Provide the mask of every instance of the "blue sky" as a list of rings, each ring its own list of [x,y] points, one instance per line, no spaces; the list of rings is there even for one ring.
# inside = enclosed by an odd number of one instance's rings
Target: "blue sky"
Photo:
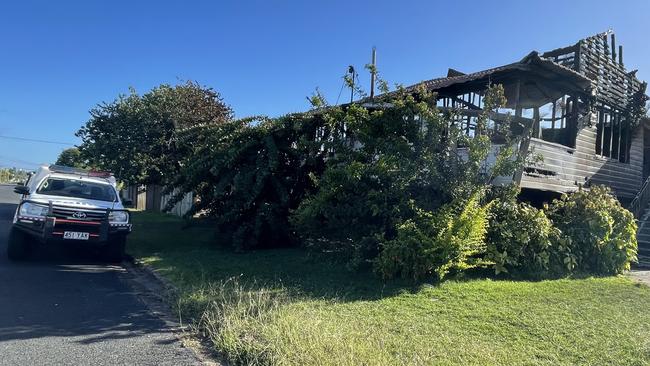
[[[194,80],[218,90],[239,116],[262,114],[274,116],[309,108],[305,98],[318,86],[331,103],[336,102],[348,64],[360,69],[369,61],[372,45],[377,47],[378,67],[384,78],[392,83],[410,84],[446,74],[447,67],[469,72],[516,61],[532,50],[547,50],[575,43],[578,39],[613,28],[617,35],[617,43],[623,45],[626,67],[639,70],[638,76],[644,80],[650,79],[650,53],[647,30],[650,13],[650,1],[463,1],[164,1],[4,1],[0,6],[0,135],[77,143],[74,133],[88,118],[88,111],[99,102],[112,100],[132,86],[141,93],[161,83],[176,83],[180,80]],[[0,166],[33,167],[35,163],[52,162],[65,146],[0,138]],[[367,87],[370,78],[365,72],[360,74],[360,82]]]

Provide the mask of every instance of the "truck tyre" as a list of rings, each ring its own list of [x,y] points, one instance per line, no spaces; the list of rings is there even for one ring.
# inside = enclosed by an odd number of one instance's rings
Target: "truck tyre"
[[[124,236],[110,240],[107,244],[103,249],[103,258],[106,262],[113,263],[118,263],[122,261],[125,255],[126,237]]]
[[[27,234],[17,229],[13,228],[10,231],[7,244],[7,255],[10,260],[17,261],[26,259],[31,253],[32,248],[31,247],[30,239]]]

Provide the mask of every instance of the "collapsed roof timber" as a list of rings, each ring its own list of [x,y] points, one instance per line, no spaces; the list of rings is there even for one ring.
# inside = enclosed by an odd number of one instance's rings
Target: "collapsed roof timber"
[[[636,71],[628,71],[623,64],[622,46],[616,49],[614,33],[608,31],[580,40],[573,45],[543,53],[531,52],[518,62],[468,74],[451,69],[446,77],[428,80],[406,88],[407,92],[415,92],[422,87],[437,94],[439,108],[452,108],[458,111],[459,122],[468,134],[473,134],[478,114],[483,109],[482,96],[489,83],[503,85],[507,100],[506,109],[510,109],[514,116],[509,118],[507,113],[492,113],[489,127],[495,127],[511,118],[522,121],[528,127],[526,143],[529,150],[543,157],[543,161],[526,167],[514,177],[523,190],[554,192],[576,191],[580,185],[603,184],[611,187],[622,202],[629,204],[639,192],[644,181],[650,172],[650,156],[644,156],[644,151],[650,151],[650,138],[644,139],[645,123],[643,113],[646,100],[646,83],[636,79]]]

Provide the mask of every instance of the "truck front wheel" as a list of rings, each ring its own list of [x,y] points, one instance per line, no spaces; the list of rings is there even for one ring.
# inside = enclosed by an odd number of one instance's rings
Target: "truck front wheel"
[[[126,237],[122,236],[117,238],[111,239],[103,249],[102,256],[105,261],[112,263],[118,263],[122,261],[125,255]]]
[[[26,259],[30,255],[32,250],[31,246],[30,239],[27,234],[17,229],[12,228],[9,234],[7,246],[7,255],[10,260],[17,261]]]

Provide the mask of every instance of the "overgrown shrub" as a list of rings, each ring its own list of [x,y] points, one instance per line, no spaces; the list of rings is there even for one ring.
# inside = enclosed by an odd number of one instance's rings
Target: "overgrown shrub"
[[[553,201],[547,208],[547,213],[554,225],[571,239],[571,252],[575,257],[575,271],[596,274],[617,274],[630,268],[630,263],[636,260],[637,248],[636,232],[637,226],[634,217],[631,212],[623,208],[607,187],[596,186],[587,191],[582,189],[571,194],[563,195],[561,199]]]
[[[489,154],[493,152],[490,141],[492,130],[487,131],[488,112],[477,118],[475,133],[469,137],[457,122],[456,116],[439,111],[436,106],[436,96],[421,89],[417,94],[398,92],[387,101],[392,107],[372,111],[355,105],[347,109],[339,121],[344,122],[345,134],[338,145],[332,144],[335,154],[329,159],[323,176],[316,180],[316,190],[301,203],[298,209],[293,212],[291,221],[303,241],[321,249],[339,252],[354,265],[373,262],[384,248],[405,247],[409,231],[420,231],[424,234],[433,232],[442,233],[441,229],[429,227],[419,210],[437,215],[447,224],[450,210],[440,209],[446,205],[455,207],[477,191],[483,192],[496,175],[510,175],[522,158],[512,147],[515,141],[507,140],[497,152],[496,163],[489,167],[484,166]],[[501,105],[504,101],[502,87],[492,85],[486,93],[485,104],[488,111]],[[420,277],[421,273],[444,274],[448,269],[431,269],[415,270],[415,277]],[[424,266],[438,267],[438,260],[429,258]],[[395,273],[387,263],[384,277],[390,277]],[[419,249],[414,247],[404,249],[405,261],[413,261],[406,251]],[[442,268],[449,261],[440,259]],[[425,247],[438,245],[422,243]],[[453,218],[461,223],[463,218]],[[460,247],[459,243],[448,244]]]
[[[380,161],[372,164],[354,162],[329,168],[320,180],[318,193],[306,199],[292,215],[291,221],[295,229],[302,235],[305,245],[313,249],[340,252],[351,267],[357,267],[376,257],[379,251],[379,241],[386,237],[394,237],[395,226],[405,217],[410,217],[413,211],[404,192],[403,181],[399,180],[402,173]]]
[[[505,199],[494,200],[490,210],[489,227],[487,231],[487,245],[486,260],[493,262],[496,274],[505,272],[514,275],[535,277],[539,278],[563,274],[571,270],[573,266],[573,257],[568,249],[569,242],[547,217],[544,211],[535,208],[526,203],[518,202],[514,199]]]
[[[293,235],[287,220],[291,209],[295,209],[313,186],[310,175],[320,175],[324,168],[323,158],[328,152],[319,150],[313,139],[318,121],[314,118],[305,118],[298,116],[288,116],[278,119],[246,119],[228,122],[215,126],[185,130],[180,137],[194,148],[183,162],[180,172],[170,186],[176,193],[173,199],[168,203],[167,208],[171,207],[188,192],[194,192],[199,199],[187,215],[199,214],[215,217],[218,230],[228,238],[233,238],[225,242],[239,250],[289,246],[293,244]]]
[[[468,200],[445,205],[434,213],[418,210],[415,218],[407,220],[398,226],[396,238],[382,241],[382,250],[375,264],[376,271],[383,277],[389,279],[399,276],[416,280],[432,276],[441,279],[451,270],[463,270],[472,267],[486,249],[484,239],[488,223],[488,206],[482,206],[476,194]]]

